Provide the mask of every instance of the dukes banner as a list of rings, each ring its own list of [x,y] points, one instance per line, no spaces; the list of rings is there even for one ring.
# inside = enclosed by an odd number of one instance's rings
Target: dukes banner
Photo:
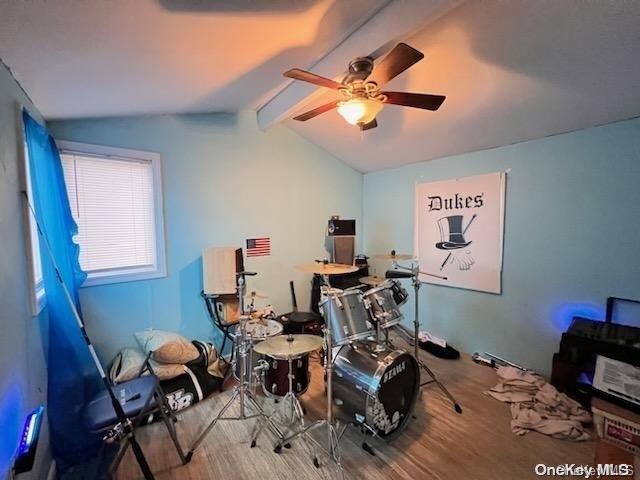
[[[415,201],[415,252],[422,271],[447,276],[446,280],[422,275],[421,280],[431,283],[501,294],[505,185],[506,173],[500,172],[445,181],[416,184]]]

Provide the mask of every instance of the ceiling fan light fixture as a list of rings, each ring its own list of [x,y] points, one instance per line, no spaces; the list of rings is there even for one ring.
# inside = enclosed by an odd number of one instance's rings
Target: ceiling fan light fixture
[[[373,98],[357,97],[342,102],[338,107],[338,112],[350,125],[365,125],[374,120],[383,107],[382,101]]]

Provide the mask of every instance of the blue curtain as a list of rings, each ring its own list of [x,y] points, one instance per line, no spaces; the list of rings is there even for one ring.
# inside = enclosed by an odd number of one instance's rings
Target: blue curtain
[[[49,320],[48,363],[48,413],[52,452],[60,472],[81,463],[96,455],[100,445],[96,436],[89,434],[82,426],[82,409],[88,398],[99,389],[100,379],[59,281],[45,243],[41,236],[40,247],[47,312]],[[23,111],[23,119],[28,152],[32,190],[30,201],[36,213],[37,220],[48,242],[62,278],[80,313],[78,289],[86,277],[79,264],[79,246],[72,240],[77,231],[77,226],[72,216],[65,184],[60,156],[54,141],[45,128]]]

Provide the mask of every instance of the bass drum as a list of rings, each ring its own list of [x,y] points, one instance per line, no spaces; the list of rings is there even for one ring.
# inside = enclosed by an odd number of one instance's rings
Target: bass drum
[[[377,353],[375,341],[358,341],[338,348],[335,356],[333,378],[333,396],[339,412],[347,421],[359,424],[364,424],[385,440],[391,440],[400,433],[412,414],[419,391],[420,380],[418,363],[413,356],[402,350],[385,350]]]

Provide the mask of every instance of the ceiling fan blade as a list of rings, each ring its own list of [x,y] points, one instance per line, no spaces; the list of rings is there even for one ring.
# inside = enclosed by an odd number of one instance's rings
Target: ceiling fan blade
[[[417,108],[435,111],[439,109],[446,97],[441,95],[422,94],[416,93],[382,91],[381,93],[387,97],[385,103]]]
[[[404,43],[399,43],[380,63],[375,66],[373,71],[368,80],[375,82],[380,87],[406,70],[416,63],[424,58],[424,54],[410,46]]]
[[[292,119],[299,121],[306,121],[319,115],[335,108],[338,106],[339,100],[338,100],[322,105],[295,117]]]
[[[374,119],[372,121],[367,124],[362,125],[360,126],[360,130],[363,131],[369,130],[377,127],[378,126],[377,121],[378,120]]]
[[[283,75],[290,78],[303,81],[314,84],[319,86],[336,90],[343,87],[343,85],[335,81],[312,73],[307,71],[296,68],[285,71]]]

